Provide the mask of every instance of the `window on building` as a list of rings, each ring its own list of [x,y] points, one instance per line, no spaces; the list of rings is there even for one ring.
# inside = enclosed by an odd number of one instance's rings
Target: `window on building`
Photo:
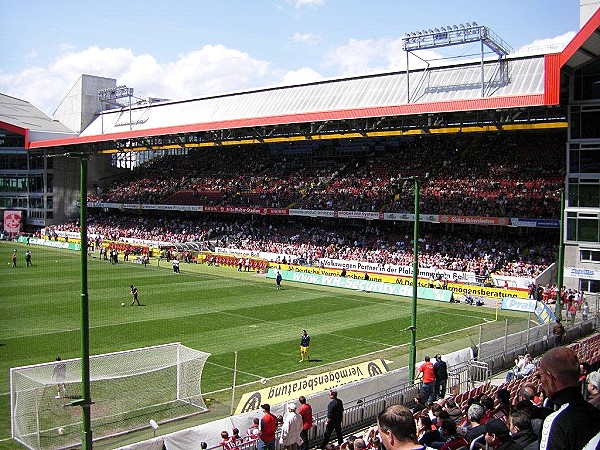
[[[583,262],[600,262],[600,249],[597,250],[593,249],[580,249],[580,261]]]

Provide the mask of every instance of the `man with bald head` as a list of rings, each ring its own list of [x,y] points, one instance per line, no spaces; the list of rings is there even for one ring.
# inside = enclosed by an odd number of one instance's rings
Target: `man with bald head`
[[[579,362],[575,353],[569,347],[555,347],[543,355],[539,364],[537,376],[540,381],[544,392],[554,408],[554,412],[544,419],[540,444],[540,450],[567,450],[596,449],[600,442],[600,410],[594,407],[584,400],[578,383],[579,371]]]

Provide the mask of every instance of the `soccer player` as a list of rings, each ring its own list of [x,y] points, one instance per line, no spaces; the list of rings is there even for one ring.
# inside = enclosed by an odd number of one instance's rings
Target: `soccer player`
[[[281,289],[281,286],[282,276],[279,270],[277,270],[276,275],[276,279],[277,289]]]
[[[67,395],[66,383],[65,385],[67,367],[65,362],[63,362],[60,356],[56,358],[56,362],[53,369],[53,378],[57,385],[57,394],[55,397],[55,399],[65,398]]]
[[[310,360],[308,353],[310,342],[310,337],[307,333],[307,330],[303,330],[303,332],[301,336],[300,349],[301,354],[301,358],[300,362],[302,362],[306,359]]]
[[[132,301],[131,306],[133,306],[137,301],[137,305],[140,306],[141,306],[139,301],[138,298],[138,289],[133,284],[131,285],[130,286],[132,298]]]

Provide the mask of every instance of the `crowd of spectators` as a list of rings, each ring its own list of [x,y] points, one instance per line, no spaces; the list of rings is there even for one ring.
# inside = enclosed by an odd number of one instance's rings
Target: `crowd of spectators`
[[[210,241],[217,246],[260,252],[269,252],[297,257],[297,262],[310,265],[317,264],[319,258],[327,258],[406,266],[411,266],[413,259],[412,224],[371,223],[363,227],[342,223],[333,219],[294,224],[288,222],[278,223],[266,217],[247,219],[207,216],[200,219],[185,219],[95,212],[91,211],[88,220],[88,234],[99,235],[104,239],[116,241],[132,238],[172,243]],[[546,235],[533,234],[521,236],[513,229],[505,229],[501,234],[496,227],[481,228],[473,235],[467,230],[456,229],[451,233],[434,225],[424,225],[419,244],[419,263],[421,267],[469,272],[484,278],[491,273],[527,277],[537,276],[553,262],[557,251],[556,246],[548,244]],[[52,226],[48,231],[79,231],[78,221]]]
[[[358,151],[348,152],[357,145],[347,140],[326,143],[316,142],[301,154],[293,154],[293,147],[278,147],[274,144],[214,148],[195,151],[183,156],[164,156],[150,160],[110,186],[90,194],[87,200],[124,203],[190,204],[206,205],[400,212],[411,212],[414,206],[412,185],[404,180],[415,175],[424,178],[421,195],[421,212],[429,214],[506,217],[559,218],[560,192],[564,184],[564,133],[516,133],[430,136],[404,140],[396,138],[366,139]]]

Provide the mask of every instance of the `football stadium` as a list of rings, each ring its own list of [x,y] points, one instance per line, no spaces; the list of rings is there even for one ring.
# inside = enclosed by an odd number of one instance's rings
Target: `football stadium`
[[[516,434],[525,432],[512,408],[531,390],[530,404],[549,413],[536,422],[530,411],[525,415],[537,448],[564,448],[551,438],[560,405],[548,390],[549,375],[560,385],[549,361],[554,353],[574,357],[576,391],[586,432],[565,439],[573,449],[599,445],[600,294],[600,10],[596,8],[562,52],[519,56],[487,26],[470,23],[407,33],[402,42],[408,65],[405,70],[181,100],[147,99],[133,102],[133,89],[110,78],[82,75],[51,119],[25,100],[0,94],[0,205],[3,209],[0,248],[0,448],[260,449],[269,411],[279,422],[274,443],[276,450],[287,448],[289,405],[303,396],[312,407],[312,418],[293,448],[324,448],[332,434],[331,402],[338,396],[345,404],[337,448],[355,449],[350,440],[364,438],[367,448],[378,447],[377,416],[391,404],[409,407],[421,439],[423,417],[436,417],[438,430],[452,417],[456,449],[487,441],[492,449],[504,440],[489,442],[486,433],[504,434],[490,425],[469,441],[470,404],[485,405],[485,419]],[[481,46],[479,57],[410,68],[411,55],[421,50],[470,44]],[[425,378],[431,364],[435,380]]]

